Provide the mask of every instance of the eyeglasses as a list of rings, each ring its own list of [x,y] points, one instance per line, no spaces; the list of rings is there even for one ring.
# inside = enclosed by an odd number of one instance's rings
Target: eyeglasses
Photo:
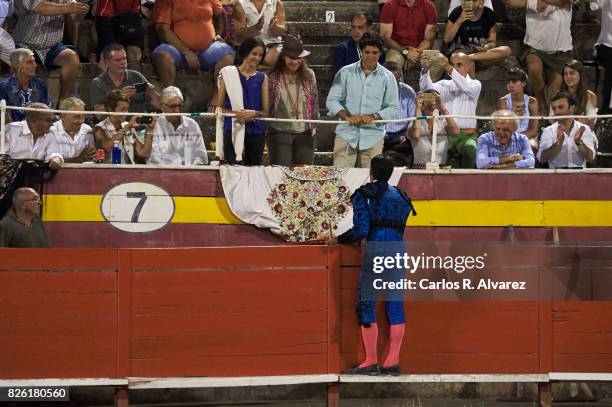
[[[183,104],[181,103],[177,104],[164,104],[167,108],[172,109],[182,108]]]
[[[41,203],[41,198],[39,197],[35,197],[35,198],[23,200],[26,201],[31,201],[35,203]]]

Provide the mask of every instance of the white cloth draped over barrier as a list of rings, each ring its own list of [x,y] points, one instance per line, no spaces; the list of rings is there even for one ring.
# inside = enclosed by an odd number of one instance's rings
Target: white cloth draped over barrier
[[[351,194],[362,185],[370,181],[370,169],[343,168],[311,166],[295,167],[265,166],[251,167],[222,165],[219,170],[226,200],[232,213],[242,221],[263,228],[267,228],[287,241],[296,242],[312,242],[328,240],[345,232],[352,227],[352,207],[350,201]],[[396,167],[389,181],[390,185],[397,186],[403,170]]]

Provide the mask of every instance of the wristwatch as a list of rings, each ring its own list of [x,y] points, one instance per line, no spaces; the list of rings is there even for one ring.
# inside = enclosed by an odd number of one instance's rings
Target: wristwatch
[[[575,143],[578,147],[579,146],[584,144],[582,140],[581,139],[577,141],[575,141]]]
[[[408,56],[410,52],[409,49],[404,49],[401,51],[402,55],[407,56]]]

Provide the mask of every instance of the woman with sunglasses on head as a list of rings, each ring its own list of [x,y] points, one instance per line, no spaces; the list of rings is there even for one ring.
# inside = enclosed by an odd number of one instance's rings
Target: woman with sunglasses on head
[[[222,69],[219,74],[217,106],[222,106],[223,113],[232,113],[236,115],[232,118],[226,117],[224,121],[223,152],[225,159],[231,164],[242,163],[248,166],[261,165],[265,143],[265,124],[257,119],[268,116],[269,102],[268,79],[264,72],[257,71],[257,68],[265,54],[265,45],[261,40],[252,37],[244,41],[240,46],[238,52],[238,66],[228,66]],[[244,147],[244,158],[242,153]]]
[[[284,44],[279,58],[270,74],[271,117],[286,119],[318,119],[319,113],[317,84],[314,72],[307,65],[304,59],[311,52],[304,50],[302,42],[298,38],[288,35],[284,40]],[[312,123],[296,122],[271,122],[268,131],[268,147],[270,154],[270,164],[286,166],[296,164],[300,165],[313,164],[316,129]]]

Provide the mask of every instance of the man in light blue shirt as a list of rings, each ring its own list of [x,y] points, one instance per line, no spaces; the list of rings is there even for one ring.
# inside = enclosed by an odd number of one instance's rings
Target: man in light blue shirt
[[[363,56],[360,61],[341,68],[336,75],[328,95],[326,106],[329,110],[329,114],[347,122],[337,126],[334,147],[334,166],[343,167],[350,167],[369,168],[371,159],[382,153],[385,132],[384,125],[371,123],[375,120],[389,120],[394,119],[399,115],[398,90],[396,81],[392,73],[378,63],[384,43],[380,36],[374,33],[365,33],[358,43]]]
[[[480,136],[477,141],[477,158],[476,163],[478,169],[502,169],[533,168],[535,164],[535,158],[531,147],[530,140],[524,135],[516,132],[518,124],[518,118],[514,112],[507,110],[498,110],[491,115],[498,118],[493,120],[493,125],[494,131],[486,133]]]

